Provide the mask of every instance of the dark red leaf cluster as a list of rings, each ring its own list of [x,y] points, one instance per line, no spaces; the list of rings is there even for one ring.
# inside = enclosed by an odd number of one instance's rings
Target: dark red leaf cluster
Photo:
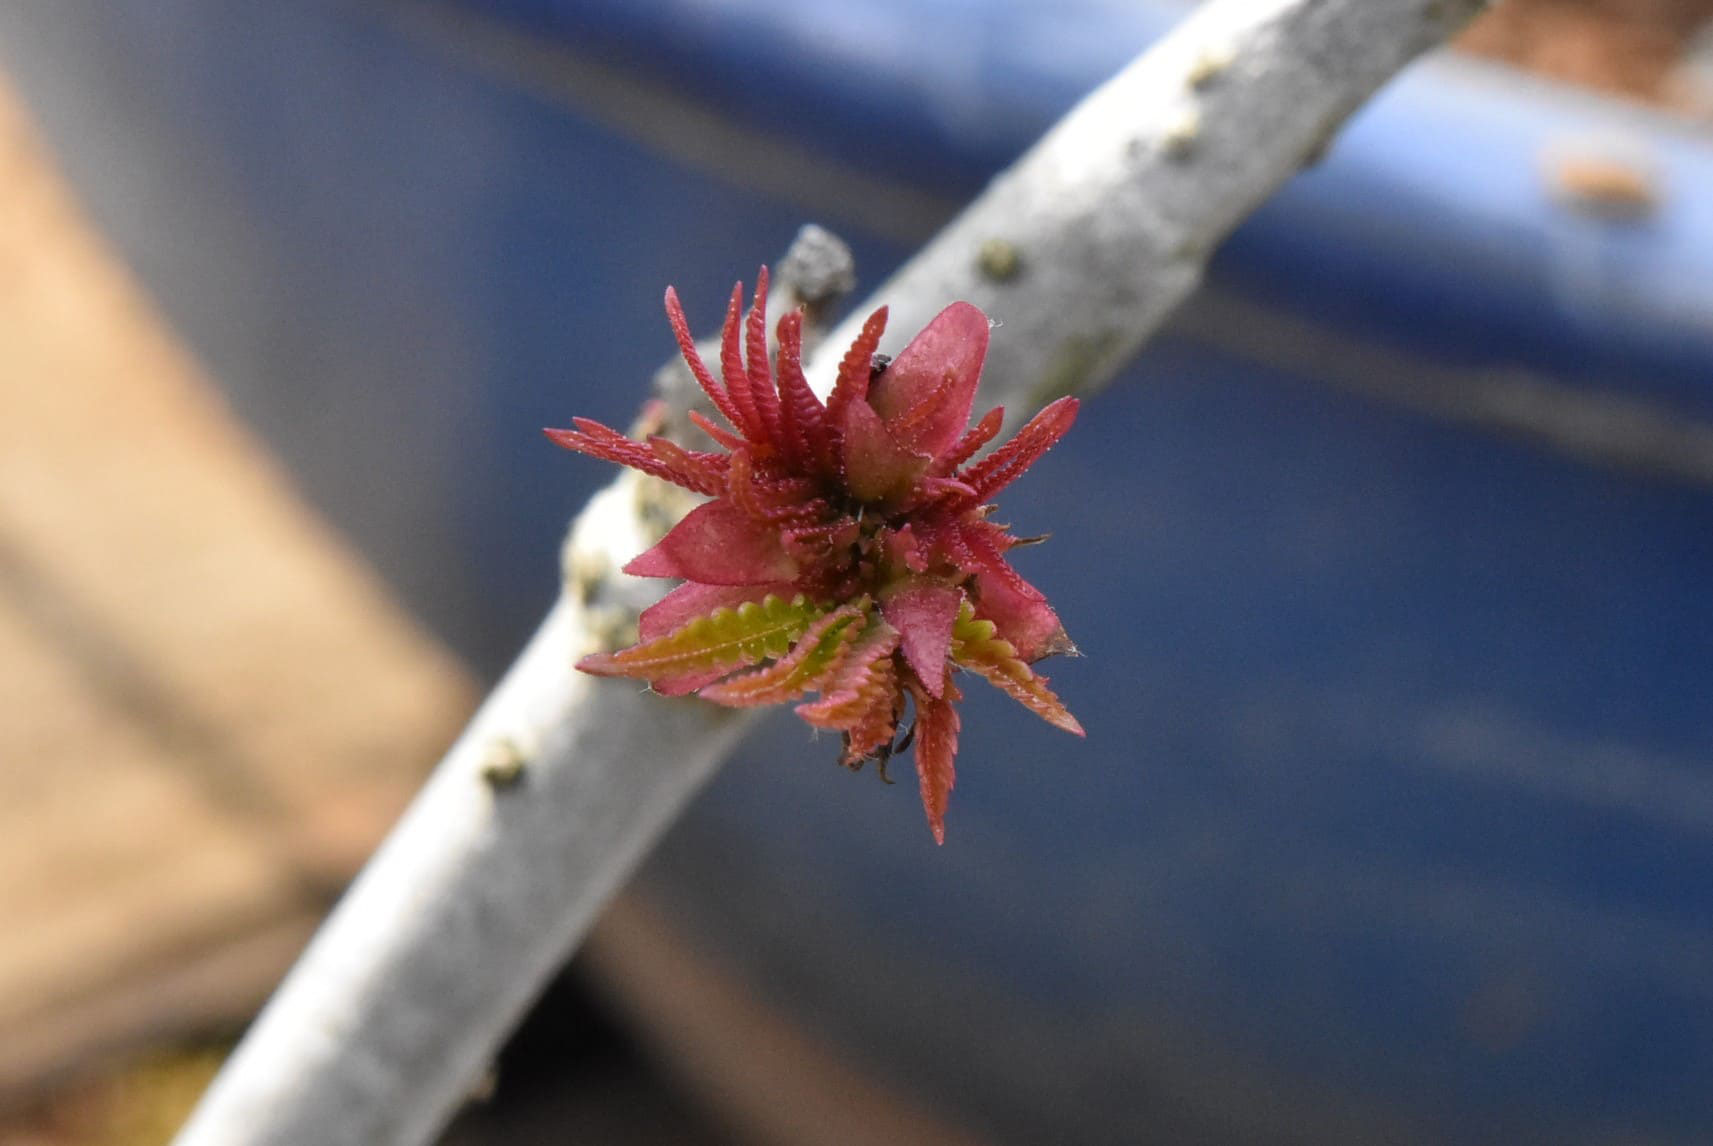
[[[1053,724],[1081,736],[1083,730],[1030,665],[1044,656],[1073,650],[1055,612],[1005,557],[1019,539],[990,519],[990,499],[1023,473],[1070,428],[1079,404],[1067,396],[1044,408],[1006,444],[973,461],[1002,427],[999,408],[968,425],[991,327],[981,310],[961,301],[946,308],[889,363],[875,355],[887,320],[885,307],[872,314],[841,361],[835,385],[824,403],[810,388],[802,368],[802,314],[788,313],[778,323],[776,360],[768,358],[765,267],[746,316],[741,284],[734,289],[726,315],[717,378],[698,354],[675,292],[666,290],[666,308],[679,349],[722,420],[690,415],[721,449],[696,452],[658,436],[639,443],[587,418],[547,434],[562,446],[631,467],[710,498],[625,569],[631,574],[684,580],[641,618],[639,645],[582,660],[585,672],[643,678],[664,694],[691,693],[733,707],[801,700],[796,710],[811,725],[841,732],[846,766],[891,756],[907,712],[913,708],[915,754],[924,804],[936,840],[941,840],[959,730],[955,667],[979,674]]]

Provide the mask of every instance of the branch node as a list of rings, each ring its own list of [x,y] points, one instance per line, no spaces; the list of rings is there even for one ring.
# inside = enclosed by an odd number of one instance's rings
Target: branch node
[[[1232,65],[1236,58],[1236,51],[1229,43],[1205,46],[1193,61],[1186,76],[1187,85],[1191,90],[1200,91],[1206,89]]]
[[[1018,248],[1006,239],[994,237],[982,242],[978,251],[977,265],[982,274],[990,280],[997,283],[1009,282],[1018,276],[1022,269],[1022,256]]]
[[[523,780],[528,764],[527,756],[516,742],[508,737],[502,737],[489,745],[482,756],[479,772],[483,781],[496,792],[512,788]]]
[[[1168,118],[1162,130],[1160,142],[1163,153],[1170,158],[1180,160],[1188,158],[1193,151],[1202,131],[1202,118],[1199,110],[1191,105],[1179,109]]]

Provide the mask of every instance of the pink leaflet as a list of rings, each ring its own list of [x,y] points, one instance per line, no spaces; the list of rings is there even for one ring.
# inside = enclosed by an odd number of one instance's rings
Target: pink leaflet
[[[887,594],[881,602],[882,614],[888,623],[899,632],[901,647],[906,660],[932,696],[940,697],[946,673],[946,662],[952,638],[952,627],[963,599],[962,590],[945,583],[922,578],[909,580]]]
[[[703,504],[692,511],[655,546],[623,567],[627,574],[648,577],[676,577],[712,585],[741,586],[794,580],[799,570],[781,543],[778,530],[752,520],[728,500],[721,499]]]
[[[950,304],[917,335],[870,386],[869,401],[903,446],[932,457],[948,450],[965,433],[989,339],[989,321],[980,309],[964,301]]]
[[[798,705],[795,711],[813,726],[850,732],[870,717],[875,709],[884,707],[887,715],[892,715],[897,699],[896,663],[892,656],[898,645],[898,633],[883,618],[873,621],[839,667],[835,678],[825,685],[818,700]],[[869,752],[875,745],[864,744],[856,754],[859,758]]]

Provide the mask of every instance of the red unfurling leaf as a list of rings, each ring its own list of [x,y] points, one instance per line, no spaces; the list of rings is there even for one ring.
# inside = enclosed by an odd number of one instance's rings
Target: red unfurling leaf
[[[840,761],[845,767],[856,768],[865,760],[889,753],[896,738],[902,703],[895,659],[888,658],[878,671],[885,685],[864,695],[863,705],[844,730],[845,742]]]
[[[987,572],[1003,580],[1019,593],[1039,595],[1016,571],[1005,558],[1004,551],[1013,540],[1005,528],[986,521],[965,518],[953,525],[950,531],[961,544],[960,553],[966,554],[971,563],[964,566],[973,572]]]
[[[769,507],[764,504],[754,481],[752,460],[747,448],[732,450],[728,467],[726,497],[735,508],[754,521],[761,522],[769,520]]]
[[[728,450],[747,447],[747,440],[741,436],[719,426],[699,411],[693,410],[687,412],[688,419],[716,442]]]
[[[675,577],[715,585],[750,585],[794,580],[799,569],[784,548],[777,530],[744,514],[733,502],[720,498],[697,507],[667,533],[659,543],[623,567],[627,574],[646,577]]]
[[[680,469],[659,455],[647,445],[637,442],[602,424],[585,418],[575,418],[573,430],[547,429],[543,432],[559,446],[632,468],[698,493],[712,493],[718,490],[706,488],[710,474],[705,466],[694,465],[685,470]]]
[[[780,533],[782,545],[800,565],[816,562],[824,562],[839,551],[846,551],[860,537],[860,528],[848,519],[839,519],[828,523],[807,523],[783,526]]]
[[[918,772],[921,796],[931,831],[937,844],[944,844],[944,818],[950,793],[955,783],[955,759],[961,722],[954,704],[962,697],[949,677],[943,681],[943,695],[937,697],[920,690],[912,690],[915,709],[915,759]]]
[[[1075,397],[1063,397],[1045,407],[1009,441],[980,462],[958,475],[974,489],[973,503],[985,500],[1009,484],[1029,468],[1068,431],[1075,419],[1079,405]]]
[[[881,600],[881,610],[888,623],[899,632],[904,657],[931,695],[939,698],[945,675],[946,659],[951,645],[953,625],[964,599],[962,591],[953,585],[924,578],[913,578],[890,590]]]
[[[939,474],[949,473],[965,463],[983,446],[997,435],[1003,423],[1004,411],[1002,406],[991,409],[952,447],[945,453],[935,458],[933,469]]]
[[[766,296],[769,279],[766,266],[759,269],[754,299],[745,324],[745,352],[750,390],[757,410],[758,432],[756,439],[765,442],[778,454],[787,455],[788,447],[782,434],[780,406],[769,366],[766,331]]]
[[[815,484],[791,478],[757,478],[749,450],[744,448],[731,452],[724,490],[725,497],[739,510],[757,522],[766,522],[784,529],[790,524],[819,521],[830,515],[830,505],[817,495]]]
[[[828,423],[835,429],[843,426],[843,411],[853,400],[866,399],[874,354],[884,331],[889,309],[883,305],[869,316],[856,339],[841,360],[835,385],[827,401]]]
[[[728,458],[726,454],[689,450],[666,438],[656,435],[648,438],[648,446],[672,473],[683,475],[683,479],[678,483],[699,493],[714,497],[724,489]]]
[[[797,309],[781,319],[777,332],[779,346],[776,372],[781,403],[782,428],[801,465],[812,470],[831,473],[835,467],[824,407],[807,382],[801,366],[803,314]]]
[[[743,287],[741,281],[733,287],[722,329],[720,357],[722,375],[734,407],[742,420],[734,424],[744,437],[753,441],[761,440],[763,435],[752,387],[742,359],[740,344],[743,304]]]
[[[907,523],[900,527],[883,531],[882,535],[884,550],[887,560],[917,573],[927,572],[929,562],[917,537],[913,525]]]
[[[669,286],[665,292],[665,306],[671,328],[682,355],[696,380],[720,412],[734,428],[743,431],[745,427],[742,417],[726,390],[715,380],[698,353],[681,305],[674,289]]]

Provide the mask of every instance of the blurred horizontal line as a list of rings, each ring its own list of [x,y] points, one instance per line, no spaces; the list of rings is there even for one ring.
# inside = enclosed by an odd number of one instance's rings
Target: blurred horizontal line
[[[825,224],[851,224],[892,240],[919,244],[950,218],[962,204],[830,159],[773,136],[737,125],[699,103],[546,38],[438,0],[393,0],[392,7],[406,28],[487,73],[581,115],[688,166],[803,209]]]
[[[1433,365],[1401,350],[1360,340],[1333,329],[1221,291],[1202,291],[1175,316],[1168,330],[1190,341],[1438,419],[1512,436],[1592,464],[1643,473],[1697,486],[1713,486],[1713,426],[1659,404],[1617,393],[1577,389],[1527,371],[1512,369],[1473,370]]]

